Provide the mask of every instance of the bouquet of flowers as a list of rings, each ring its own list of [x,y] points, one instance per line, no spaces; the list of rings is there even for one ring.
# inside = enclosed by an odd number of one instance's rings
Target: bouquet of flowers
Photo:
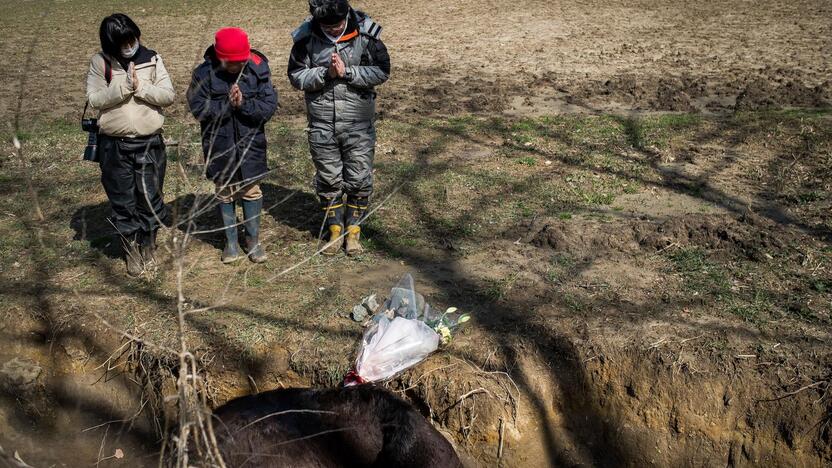
[[[456,308],[452,307],[441,313],[433,310],[415,290],[412,276],[407,273],[391,291],[390,296],[368,322],[369,326],[363,336],[354,370],[347,374],[344,380],[345,386],[388,379],[422,361],[442,344],[449,343],[456,328],[471,318],[466,314],[458,314]]]
[[[436,318],[432,319],[427,319],[426,322],[440,337],[440,341],[442,345],[447,345],[451,341],[453,333],[461,324],[467,322],[471,317],[467,314],[459,314],[457,307],[450,307],[443,313]]]

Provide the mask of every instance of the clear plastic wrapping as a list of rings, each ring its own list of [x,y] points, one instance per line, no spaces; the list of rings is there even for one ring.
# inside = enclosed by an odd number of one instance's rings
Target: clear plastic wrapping
[[[422,295],[415,291],[413,277],[407,273],[390,292],[388,298],[368,322],[368,327],[363,336],[355,366],[345,379],[345,385],[386,380],[422,361],[442,344],[446,344],[450,341],[452,332],[458,325],[468,320],[467,315],[456,314],[456,308],[451,308],[442,313],[431,308]]]

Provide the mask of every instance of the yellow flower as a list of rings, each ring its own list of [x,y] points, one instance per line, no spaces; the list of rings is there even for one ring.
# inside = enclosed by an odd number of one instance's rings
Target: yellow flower
[[[436,332],[440,335],[440,340],[442,345],[448,344],[452,338],[451,331],[448,327],[443,324],[439,324],[436,328]]]

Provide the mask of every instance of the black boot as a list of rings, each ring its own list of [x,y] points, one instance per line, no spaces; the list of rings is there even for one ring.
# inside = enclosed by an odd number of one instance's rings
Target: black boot
[[[234,201],[227,203],[219,203],[219,210],[223,223],[226,240],[225,246],[223,250],[221,258],[222,262],[226,264],[234,262],[240,259],[238,239],[236,212]]]
[[[363,219],[369,203],[368,197],[361,197],[348,195],[347,199],[346,222],[347,220],[346,254],[349,256],[360,254],[364,250],[359,241],[361,232],[360,224]]]
[[[325,214],[325,219],[324,223],[327,229],[328,235],[328,241],[322,253],[325,255],[336,255],[341,251],[343,244],[342,234],[344,223],[344,215],[345,211],[342,197],[332,197],[332,198],[321,196],[320,200],[322,208]]]
[[[139,236],[139,249],[144,266],[145,269],[150,270],[154,270],[157,266],[155,255],[156,247],[156,238],[157,230],[155,229],[149,232],[142,231]]]
[[[246,199],[242,201],[244,216],[245,238],[245,248],[250,260],[255,263],[262,263],[267,260],[267,256],[259,241],[259,231],[263,200],[262,196],[260,199],[251,201]]]
[[[134,277],[138,277],[143,273],[144,269],[142,258],[137,241],[137,233],[135,232],[126,235],[122,235],[121,238],[122,245],[125,262],[128,275]]]

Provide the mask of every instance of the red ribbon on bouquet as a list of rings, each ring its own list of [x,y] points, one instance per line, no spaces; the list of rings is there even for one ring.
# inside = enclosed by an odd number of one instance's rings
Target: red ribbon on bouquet
[[[354,370],[350,370],[344,377],[342,384],[342,386],[347,387],[367,383],[367,381],[363,378]]]

